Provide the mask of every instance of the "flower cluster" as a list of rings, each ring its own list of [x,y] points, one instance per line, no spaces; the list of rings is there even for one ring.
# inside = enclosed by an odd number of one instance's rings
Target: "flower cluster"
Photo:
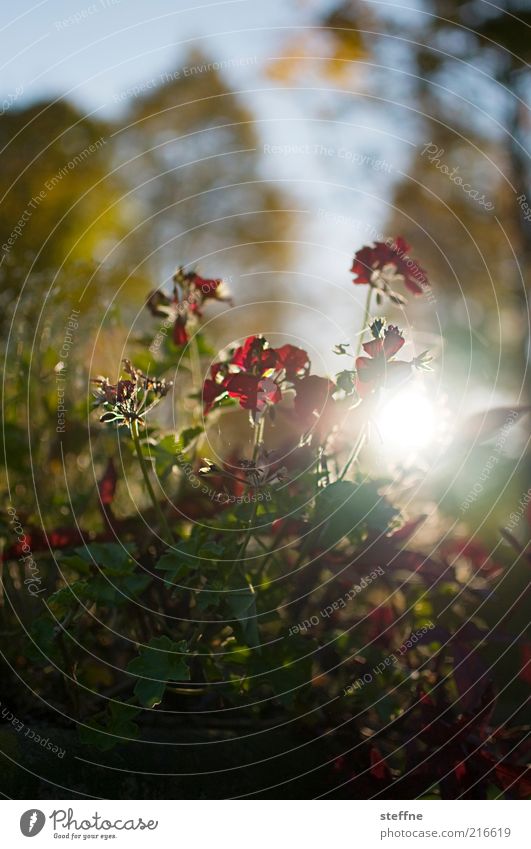
[[[135,368],[128,359],[123,359],[123,370],[130,376],[126,379],[121,379],[115,384],[110,383],[109,379],[105,377],[96,378],[92,381],[97,387],[95,394],[95,406],[104,408],[105,412],[100,418],[101,422],[114,424],[118,426],[126,426],[130,428],[133,422],[144,424],[144,416],[152,410],[167,393],[171,385],[163,379],[154,379]]]
[[[293,385],[307,374],[310,366],[308,355],[303,349],[287,344],[276,349],[270,347],[266,339],[261,336],[252,336],[247,338],[243,344],[231,352],[228,359],[212,366],[210,372],[210,377],[205,380],[203,387],[203,400],[205,413],[209,412],[212,407],[227,397],[238,399],[242,408],[250,411],[252,419],[256,421],[268,406],[276,404],[282,400],[282,390],[289,384]]]
[[[223,281],[219,279],[207,279],[200,276],[194,271],[185,272],[181,266],[173,277],[173,290],[170,298],[160,290],[153,291],[148,297],[147,305],[152,315],[161,317],[174,319],[173,332],[173,343],[178,346],[184,346],[188,341],[188,334],[187,325],[192,317],[201,318],[205,302],[214,300],[232,303],[231,299],[223,293]]]
[[[421,295],[428,282],[427,274],[416,261],[410,258],[408,254],[410,247],[403,238],[399,236],[394,240],[389,239],[385,242],[375,242],[373,247],[365,246],[355,253],[351,272],[357,276],[352,281],[356,284],[366,284],[376,291],[377,304],[381,304],[385,294],[394,304],[401,305],[406,303],[405,299],[392,288],[396,282],[403,282],[408,290],[415,295]]]

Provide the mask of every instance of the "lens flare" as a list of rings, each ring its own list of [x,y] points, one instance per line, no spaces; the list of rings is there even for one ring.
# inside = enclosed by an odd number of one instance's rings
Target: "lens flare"
[[[439,424],[436,406],[423,390],[421,386],[412,386],[391,397],[382,404],[375,419],[375,423],[382,442],[382,449],[400,453],[417,449],[424,449],[436,441],[439,431]]]

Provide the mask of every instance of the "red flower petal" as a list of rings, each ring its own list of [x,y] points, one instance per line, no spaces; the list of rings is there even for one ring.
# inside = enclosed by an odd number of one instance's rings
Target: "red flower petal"
[[[204,410],[205,414],[209,412],[217,398],[223,393],[225,389],[224,385],[216,383],[214,380],[206,379],[203,384],[202,399],[204,406]]]
[[[110,505],[114,498],[117,482],[117,473],[112,457],[108,462],[104,475],[98,483],[98,489],[101,502],[104,505]]]
[[[389,359],[395,355],[403,347],[405,341],[401,332],[396,326],[390,325],[384,332],[383,348],[386,359]]]
[[[245,409],[256,410],[258,402],[258,396],[259,378],[251,375],[241,373],[228,376],[225,382],[225,387],[231,397],[238,399],[241,407]]]
[[[174,324],[173,331],[173,341],[176,346],[183,346],[187,344],[188,340],[188,335],[186,329],[186,316],[179,315],[176,319]]]
[[[377,339],[373,339],[367,342],[362,345],[363,349],[371,358],[375,358],[381,354],[384,350],[384,343],[383,339],[379,338]]]
[[[380,379],[384,373],[385,364],[382,360],[365,357],[358,357],[355,362],[355,366],[357,374],[357,378],[364,383],[374,382]]]
[[[240,368],[244,371],[249,371],[256,370],[263,374],[267,371],[276,367],[278,358],[274,349],[269,348],[265,348],[266,340],[258,336],[251,336],[246,339],[243,345],[235,351],[231,361],[231,364]]]
[[[278,363],[278,367],[283,367],[286,372],[286,376],[288,380],[293,380],[308,368],[310,364],[308,354],[302,349],[290,344],[286,344],[277,349],[275,349]]]
[[[331,381],[326,378],[310,375],[296,381],[296,396],[294,402],[294,408],[297,415],[305,426],[310,425],[314,420],[316,415],[321,416],[325,411],[332,399],[331,396],[335,389],[335,385]]]

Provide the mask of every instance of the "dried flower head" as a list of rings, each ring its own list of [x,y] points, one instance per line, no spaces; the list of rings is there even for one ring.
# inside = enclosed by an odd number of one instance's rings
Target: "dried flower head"
[[[123,370],[129,377],[125,379],[120,379],[116,384],[112,384],[107,377],[100,377],[92,380],[97,387],[95,394],[95,407],[103,407],[105,411],[100,418],[101,422],[130,427],[133,422],[144,424],[144,416],[151,411],[167,393],[171,385],[163,379],[153,378],[136,369],[128,359],[123,359]]]

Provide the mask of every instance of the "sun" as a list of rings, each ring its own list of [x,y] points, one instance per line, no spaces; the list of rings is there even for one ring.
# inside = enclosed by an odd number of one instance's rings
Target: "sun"
[[[382,449],[396,453],[410,452],[415,449],[425,449],[436,442],[439,431],[439,420],[436,405],[427,395],[422,386],[418,384],[404,389],[383,402],[374,420],[377,430],[382,442]]]

